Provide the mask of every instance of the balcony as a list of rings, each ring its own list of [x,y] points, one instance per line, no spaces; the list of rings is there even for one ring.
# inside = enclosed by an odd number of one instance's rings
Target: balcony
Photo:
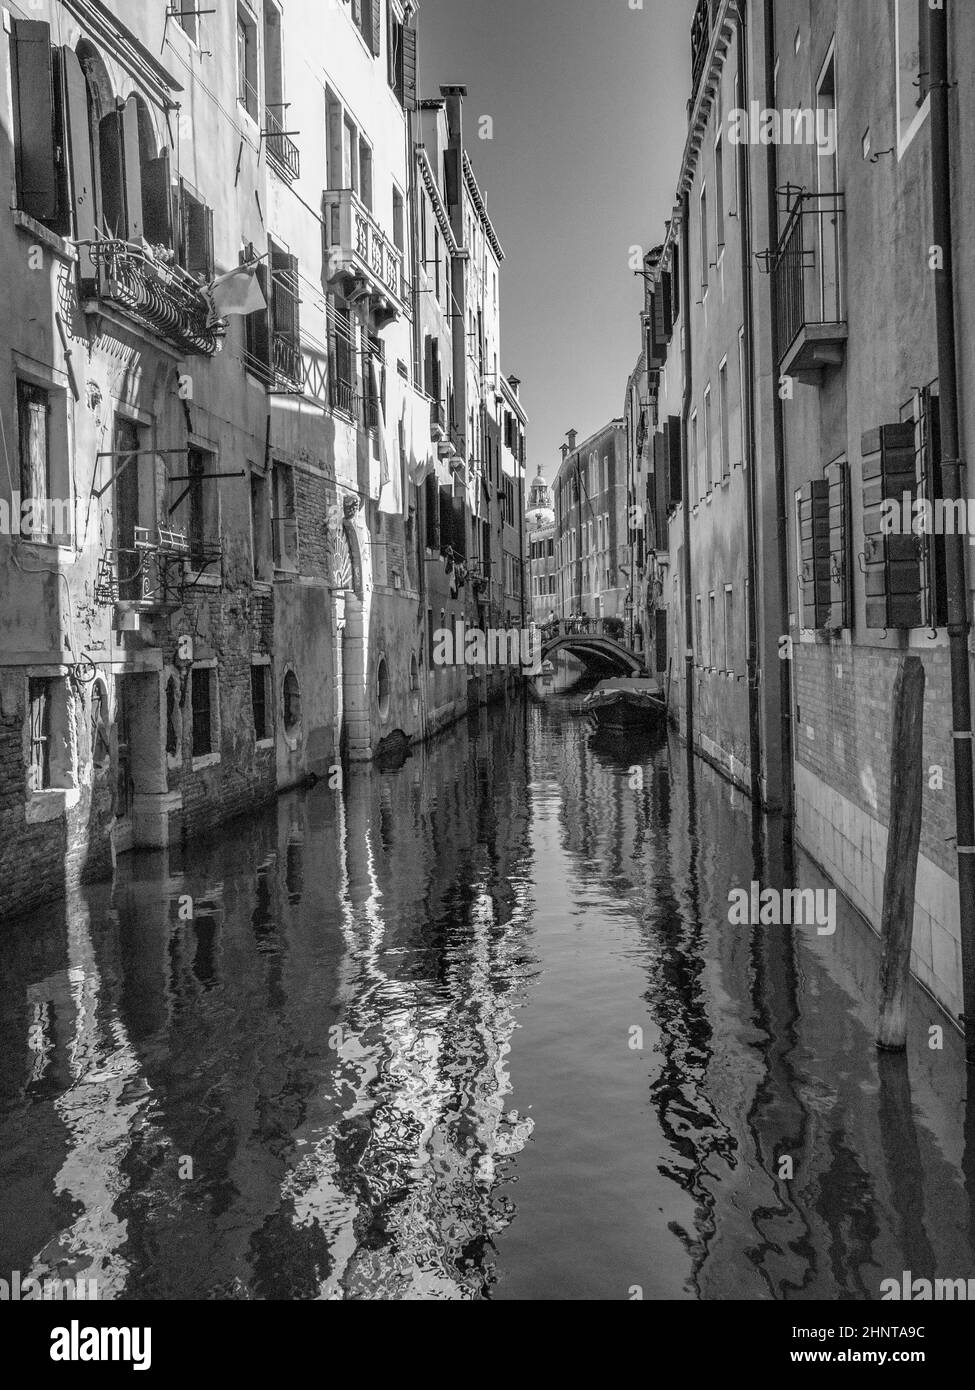
[[[100,305],[111,305],[183,353],[212,357],[223,334],[221,320],[211,325],[209,302],[200,284],[178,266],[165,263],[134,244],[118,240],[101,240],[88,245],[99,270],[97,298],[85,302],[85,312],[97,312]]]
[[[272,336],[272,363],[275,388],[288,394],[301,393],[303,387],[304,375],[300,346],[290,334],[275,332]]]
[[[807,384],[820,384],[824,370],[843,363],[848,333],[843,289],[844,201],[842,193],[812,194],[801,189],[791,205],[786,225],[772,261],[773,286],[777,313],[776,324],[781,374]]]
[[[290,184],[300,177],[300,153],[297,146],[285,130],[279,118],[270,107],[265,107],[265,127],[263,138],[266,146],[268,161],[280,176]]]
[[[360,398],[353,383],[332,373],[329,378],[329,394],[331,407],[355,420],[359,418]]]
[[[329,250],[327,276],[330,287],[342,280],[346,297],[357,302],[367,301],[379,329],[405,315],[409,316],[408,304],[409,292],[404,273],[404,254],[388,239],[373,216],[353,191],[348,189],[324,193],[326,236]]]

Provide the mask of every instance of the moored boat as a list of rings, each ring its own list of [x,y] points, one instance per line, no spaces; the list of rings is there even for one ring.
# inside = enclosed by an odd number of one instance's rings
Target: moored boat
[[[585,698],[584,709],[591,715],[598,727],[618,729],[639,729],[664,728],[666,724],[666,706],[659,681],[651,678],[637,679],[612,678],[603,681]]]

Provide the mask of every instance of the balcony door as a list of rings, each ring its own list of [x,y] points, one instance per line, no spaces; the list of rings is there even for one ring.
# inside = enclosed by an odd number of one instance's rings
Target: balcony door
[[[115,472],[114,487],[115,541],[118,552],[119,595],[121,599],[136,600],[143,598],[142,585],[141,553],[135,550],[135,533],[140,521],[139,492],[139,430],[134,423],[117,415],[115,435],[115,456],[112,461]]]
[[[835,80],[835,54],[831,54],[825,65],[817,87],[817,140],[821,142],[828,133],[827,145],[817,144],[817,197],[816,229],[819,275],[820,322],[827,323],[839,322],[842,316],[840,310],[840,236],[838,198],[839,188],[838,165],[838,131]]]

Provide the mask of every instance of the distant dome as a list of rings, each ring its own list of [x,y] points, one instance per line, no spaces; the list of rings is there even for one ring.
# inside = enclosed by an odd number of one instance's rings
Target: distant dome
[[[530,487],[526,511],[526,517],[529,525],[536,529],[555,524],[555,513],[550,489],[542,475],[542,468],[539,463],[536,476]]]

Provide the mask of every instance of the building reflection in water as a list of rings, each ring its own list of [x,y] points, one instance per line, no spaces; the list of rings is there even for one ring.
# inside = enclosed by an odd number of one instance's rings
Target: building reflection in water
[[[0,1173],[4,1194],[0,1268],[98,1281],[101,1297],[366,1298],[602,1297],[775,1298],[876,1298],[884,1276],[966,1276],[973,1262],[963,1177],[963,1066],[953,1034],[940,1054],[926,1047],[930,1005],[916,999],[909,1059],[878,1059],[871,1038],[877,943],[851,913],[833,938],[727,924],[728,890],[752,880],[785,885],[789,867],[772,825],[752,826],[744,799],[703,766],[689,772],[677,748],[593,736],[576,713],[513,703],[480,715],[410,757],[399,771],[353,768],[340,792],[319,783],[179,854],[127,856],[116,881],[8,928],[0,939]],[[802,882],[818,886],[813,867],[800,862]]]

